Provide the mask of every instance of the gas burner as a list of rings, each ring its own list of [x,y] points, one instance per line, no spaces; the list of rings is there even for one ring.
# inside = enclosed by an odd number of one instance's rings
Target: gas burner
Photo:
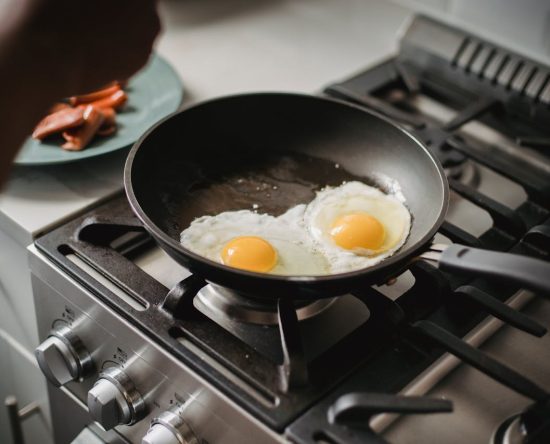
[[[548,400],[542,400],[529,406],[526,410],[519,414],[514,415],[505,420],[495,431],[492,437],[491,444],[545,444],[549,442],[550,430],[550,426],[549,405]]]
[[[505,420],[496,430],[491,440],[491,444],[522,444],[527,442],[527,432],[525,428],[520,415],[515,415]]]
[[[452,179],[458,180],[462,183],[471,187],[475,189],[479,186],[480,182],[480,174],[478,166],[469,160],[466,160],[465,162],[455,166],[446,168],[444,169],[447,176]]]
[[[276,300],[272,302],[257,298],[242,295],[225,287],[209,284],[201,289],[197,294],[194,300],[194,306],[204,314],[214,320],[224,319],[234,321],[260,325],[278,325],[278,312]],[[294,304],[299,322],[321,314],[335,302],[336,298],[329,298],[312,301],[295,301]]]

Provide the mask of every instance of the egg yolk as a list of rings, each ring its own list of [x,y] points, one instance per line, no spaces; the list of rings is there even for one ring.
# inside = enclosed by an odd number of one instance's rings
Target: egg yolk
[[[267,241],[259,237],[247,236],[235,238],[228,242],[224,247],[221,254],[223,264],[233,267],[250,271],[259,272],[268,272],[274,267],[277,261],[277,254],[275,248]]]
[[[376,250],[381,247],[385,239],[385,229],[378,219],[366,213],[357,213],[355,214],[348,214],[340,217],[335,220],[331,227],[330,234],[335,243],[342,248],[349,250],[360,248],[372,250]]]

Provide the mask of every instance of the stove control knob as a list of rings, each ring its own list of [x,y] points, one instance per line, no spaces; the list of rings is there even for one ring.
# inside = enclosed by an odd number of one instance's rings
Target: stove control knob
[[[81,380],[93,371],[93,363],[90,355],[80,340],[69,327],[64,326],[51,331],[47,339],[38,346],[35,351],[35,356],[41,370],[48,380],[54,385],[58,387],[62,386],[72,381]]]
[[[149,430],[142,440],[142,444],[199,444],[199,441],[187,422],[183,419],[179,408],[161,413],[158,417],[154,419]]]
[[[111,367],[106,369],[100,374],[98,379],[88,394],[87,404],[92,418],[102,426],[105,430],[109,430],[120,424],[131,425],[142,419],[145,414],[145,405],[143,399],[131,380],[123,371],[115,367]]]

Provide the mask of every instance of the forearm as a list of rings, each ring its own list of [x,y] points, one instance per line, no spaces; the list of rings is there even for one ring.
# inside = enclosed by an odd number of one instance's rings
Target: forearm
[[[31,133],[34,126],[53,102],[63,97],[63,90],[56,78],[55,70],[44,65],[39,54],[35,54],[38,50],[32,41],[24,37],[19,38],[16,32],[8,37],[4,36],[0,44],[0,147],[0,189],[4,184],[8,177],[12,162],[25,139]]]
[[[9,11],[0,17],[0,119],[0,188],[5,183],[10,165],[22,143],[52,103],[69,95],[88,92],[117,79],[127,79],[146,63],[160,26],[155,0],[95,0],[90,2],[70,0],[11,0]],[[127,14],[129,9],[133,11],[132,20],[122,20]]]

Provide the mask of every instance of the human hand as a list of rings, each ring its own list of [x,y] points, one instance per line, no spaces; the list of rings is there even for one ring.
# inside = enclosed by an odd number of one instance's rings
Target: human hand
[[[11,163],[23,141],[53,102],[62,98],[92,91],[114,80],[125,80],[145,64],[161,26],[156,9],[156,0],[13,0],[7,3],[0,1],[0,82],[1,88],[0,115],[9,117],[0,128],[0,188],[8,176]]]
[[[125,80],[145,64],[148,59],[155,39],[160,29],[160,23],[156,8],[156,0],[16,0],[18,8],[19,25],[14,27],[19,51],[29,58],[27,62],[38,75],[47,78],[47,86],[55,90],[59,98],[80,93],[91,91],[113,80]]]

